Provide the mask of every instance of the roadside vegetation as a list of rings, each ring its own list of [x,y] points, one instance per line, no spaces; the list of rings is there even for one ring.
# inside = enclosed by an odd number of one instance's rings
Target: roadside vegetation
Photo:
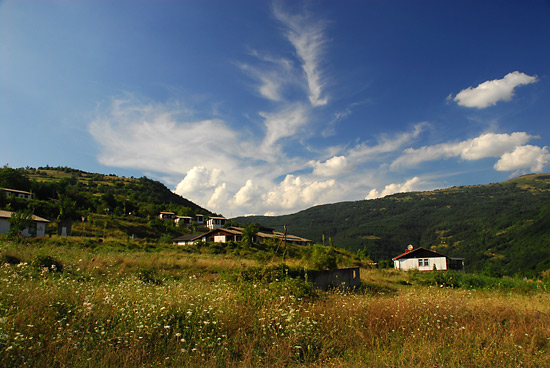
[[[549,367],[550,319],[550,279],[546,273],[536,280],[496,277],[481,274],[400,272],[392,269],[377,269],[350,253],[336,251],[337,266],[361,264],[362,285],[354,290],[319,291],[303,281],[289,277],[289,270],[311,267],[307,258],[322,253],[324,258],[333,251],[320,252],[321,246],[288,250],[284,257],[275,251],[270,258],[254,257],[258,249],[237,243],[219,250],[206,245],[183,247],[135,240],[63,238],[54,237],[45,239],[0,240],[0,363],[6,367],[60,367],[67,366],[90,367],[262,367],[387,367],[435,366],[458,367]]]

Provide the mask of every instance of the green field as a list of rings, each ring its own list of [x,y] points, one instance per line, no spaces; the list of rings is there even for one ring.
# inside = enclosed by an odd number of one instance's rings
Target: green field
[[[303,367],[410,367],[414,366],[447,367],[550,367],[550,299],[548,274],[538,280],[499,278],[470,274],[403,272],[362,268],[362,287],[348,291],[317,291],[304,282],[287,277],[278,257],[268,260],[253,259],[252,253],[216,252],[210,248],[185,248],[159,244],[125,243],[74,238],[65,239],[54,237],[48,239],[0,240],[0,365],[4,367]],[[290,257],[284,260],[290,267],[299,268],[305,263],[303,259]]]

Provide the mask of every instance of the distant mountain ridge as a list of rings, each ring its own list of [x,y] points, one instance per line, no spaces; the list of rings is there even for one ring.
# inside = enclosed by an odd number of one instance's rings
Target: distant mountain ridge
[[[378,199],[319,205],[291,215],[269,217],[263,216],[240,217],[233,220],[243,223],[257,223],[280,230],[286,225],[291,232],[320,243],[324,234],[326,244],[331,240],[336,246],[352,250],[365,250],[375,261],[389,260],[402,252],[409,244],[439,251],[449,256],[465,258],[467,271],[485,271],[495,274],[511,274],[533,275],[550,269],[550,174],[529,174],[500,183],[457,187],[433,191],[401,193]]]

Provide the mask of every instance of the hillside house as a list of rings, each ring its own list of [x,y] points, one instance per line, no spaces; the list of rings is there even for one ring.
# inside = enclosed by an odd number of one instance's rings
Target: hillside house
[[[176,216],[175,220],[174,221],[176,224],[181,225],[190,226],[192,222],[192,217],[188,216]]]
[[[195,217],[195,221],[197,225],[201,225],[204,224],[204,215],[200,214],[196,214]]]
[[[244,229],[239,227],[230,227],[228,228],[219,228],[213,229],[206,233],[200,234],[184,235],[173,239],[173,244],[184,245],[190,245],[198,242],[225,243],[232,241],[234,242],[241,241]],[[269,239],[274,239],[281,242],[284,240],[290,244],[306,245],[311,243],[311,240],[292,235],[285,235],[282,233],[274,232],[270,232],[266,229],[262,229],[262,231],[257,232],[255,241],[262,243]]]
[[[24,191],[12,189],[4,188],[0,188],[0,190],[4,193],[6,197],[14,197],[26,199],[32,199],[32,193]]]
[[[167,212],[160,212],[159,217],[162,220],[167,220],[174,221],[176,217],[175,213],[165,211]]]
[[[209,217],[207,221],[207,227],[211,230],[222,228],[225,224],[227,220],[226,218],[222,217]]]
[[[289,244],[304,245],[309,245],[312,241],[309,239],[299,237],[294,235],[286,234],[279,232],[271,231],[273,232],[264,231],[260,230],[256,235],[258,241],[262,243],[269,239],[274,239],[281,242],[284,241]]]
[[[446,270],[464,270],[464,262],[463,258],[451,258],[437,252],[420,247],[415,249],[410,245],[406,252],[392,259],[394,262],[394,269],[405,270],[417,269],[421,271]]]
[[[173,244],[180,245],[192,245],[196,243],[201,241],[202,234],[186,234],[179,237],[173,239]]]
[[[27,237],[36,236],[41,237],[45,236],[46,232],[46,225],[51,221],[32,214],[32,222],[27,228],[22,231],[21,235]],[[8,233],[10,229],[10,219],[13,213],[14,212],[8,211],[0,210],[0,233]]]

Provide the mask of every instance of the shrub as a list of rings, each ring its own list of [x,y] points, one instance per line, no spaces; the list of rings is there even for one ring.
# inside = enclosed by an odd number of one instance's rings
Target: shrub
[[[146,268],[139,270],[137,275],[139,280],[145,283],[149,283],[153,284],[158,285],[162,284],[162,280],[158,275],[157,271],[154,269],[149,268]]]
[[[21,259],[19,257],[9,254],[5,253],[7,254],[2,254],[0,257],[0,264],[4,264],[6,263],[12,265],[16,265],[20,263],[21,263]]]
[[[312,268],[318,270],[322,270],[326,269],[331,270],[338,268],[336,255],[333,247],[328,248],[317,244],[313,246],[311,258],[311,264]]]
[[[34,258],[32,262],[32,266],[39,269],[46,269],[50,272],[59,272],[59,273],[63,272],[63,267],[62,263],[53,257],[48,255],[39,255]]]

